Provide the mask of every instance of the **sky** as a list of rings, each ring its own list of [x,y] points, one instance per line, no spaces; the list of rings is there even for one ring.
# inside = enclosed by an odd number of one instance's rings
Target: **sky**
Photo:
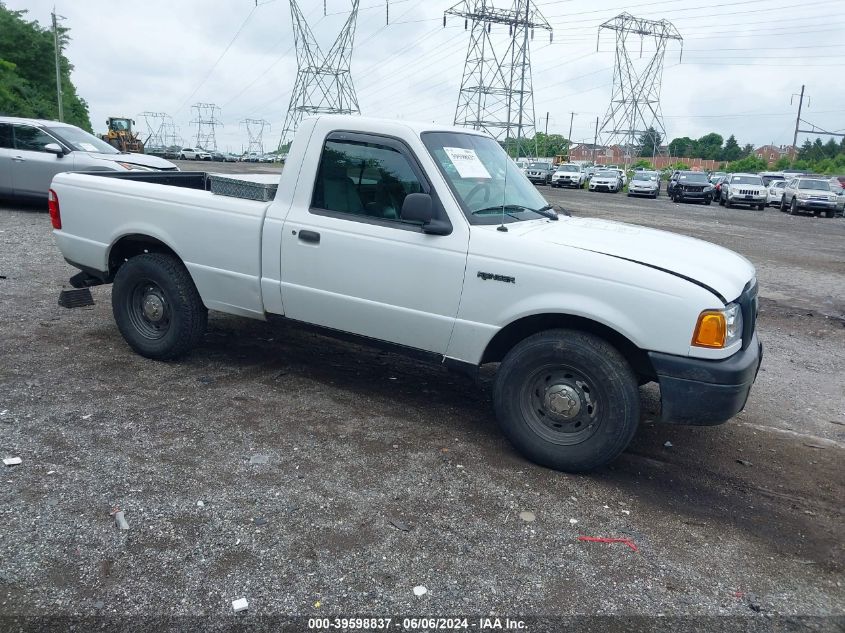
[[[842,132],[845,127],[845,83],[840,78],[845,59],[845,17],[830,0],[716,0],[708,5],[686,0],[605,0],[537,0],[536,7],[554,29],[553,43],[539,30],[530,46],[537,129],[550,132],[568,136],[571,119],[573,141],[592,142],[597,118],[604,119],[611,97],[615,51],[614,33],[604,30],[598,39],[599,25],[624,11],[641,18],[671,21],[685,41],[669,43],[665,56],[660,103],[668,139],[683,136],[697,138],[711,131],[727,136],[734,133],[740,145],[790,144],[794,131],[798,94],[805,83],[807,97],[801,118],[825,130]],[[266,151],[277,147],[297,70],[289,0],[4,0],[7,8],[29,10],[29,18],[47,26],[54,6],[73,38],[65,52],[75,68],[72,77],[80,95],[88,102],[94,131],[102,134],[107,116],[133,116],[144,131],[143,111],[166,112],[174,118],[185,146],[192,146],[196,134],[191,105],[200,101],[220,106],[217,142],[220,149],[240,153],[248,141],[243,119],[265,119],[268,123],[263,136]],[[443,14],[456,0],[389,0],[390,24],[385,23],[385,0],[361,0],[351,70],[363,115],[452,124],[470,37],[461,18],[449,17],[443,28]],[[321,0],[299,0],[300,6],[321,48],[328,51],[348,14],[352,0],[325,0],[326,14]],[[493,35],[507,41],[507,27],[493,25]],[[638,65],[639,39],[628,40]],[[506,0],[494,0],[494,6],[508,8]],[[648,59],[648,41],[642,54]]]

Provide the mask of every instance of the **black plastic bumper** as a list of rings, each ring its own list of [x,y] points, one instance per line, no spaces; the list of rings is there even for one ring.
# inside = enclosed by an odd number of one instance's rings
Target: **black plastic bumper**
[[[763,353],[762,346],[755,332],[749,345],[729,358],[721,360],[705,360],[653,352],[648,353],[657,375],[661,393],[662,414],[661,422],[695,425],[715,425],[725,422],[743,409],[759,369]]]

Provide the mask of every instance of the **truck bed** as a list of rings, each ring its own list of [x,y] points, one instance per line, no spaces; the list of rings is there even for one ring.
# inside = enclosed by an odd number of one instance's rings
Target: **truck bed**
[[[80,172],[94,175],[159,185],[209,191],[214,194],[264,202],[273,200],[278,186],[279,174],[219,173],[195,171],[187,172],[97,172]]]
[[[67,260],[84,270],[108,272],[113,251],[121,241],[140,235],[148,236],[160,242],[178,255],[188,269],[208,308],[248,316],[263,318],[264,310],[260,288],[262,227],[269,203],[214,194],[210,191],[212,174],[205,172],[101,172],[63,173],[55,177],[52,187],[58,194],[63,228],[54,232],[58,243]]]

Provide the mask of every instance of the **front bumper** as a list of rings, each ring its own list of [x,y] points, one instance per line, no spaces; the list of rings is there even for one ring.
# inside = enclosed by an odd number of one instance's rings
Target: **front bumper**
[[[748,195],[739,194],[735,195],[729,195],[728,199],[732,204],[739,205],[752,205],[766,204],[767,197],[764,195]]]
[[[819,210],[828,211],[835,210],[837,206],[835,201],[809,200],[803,200],[797,199],[797,207],[801,210]]]
[[[576,188],[580,187],[580,182],[578,179],[560,178],[556,179],[552,178],[552,185],[559,187],[574,187]]]
[[[715,425],[727,421],[744,408],[762,360],[763,350],[755,331],[748,346],[727,359],[717,360],[706,360],[654,352],[648,354],[657,376],[661,394],[661,422],[692,425]]]
[[[591,183],[589,189],[593,190],[617,191],[617,185],[613,184],[595,184]]]
[[[675,194],[685,199],[692,200],[704,200],[708,198],[712,200],[713,196],[712,190],[708,191],[692,191],[681,189],[676,189]]]
[[[642,188],[629,186],[628,193],[632,195],[654,196],[658,193],[658,189],[655,188],[649,189]]]

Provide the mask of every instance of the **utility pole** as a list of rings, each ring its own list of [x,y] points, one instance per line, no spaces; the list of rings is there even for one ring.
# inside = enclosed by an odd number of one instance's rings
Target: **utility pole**
[[[599,118],[597,116],[595,131],[593,148],[592,155],[592,161],[595,166],[596,159],[596,148],[598,136]]]
[[[55,11],[51,12],[52,22],[52,26],[54,39],[55,59],[56,82],[58,111],[58,118],[60,122],[64,122],[63,115],[63,96],[61,84],[60,59],[60,42],[57,24],[57,17]]]
[[[549,117],[549,113],[547,110],[545,121],[545,133],[547,137],[548,135],[548,127]]]
[[[802,85],[799,100],[798,111],[797,115],[793,140],[793,147],[797,155],[797,138],[798,136],[801,117],[801,113],[804,99],[805,85]]]
[[[571,160],[571,147],[572,141],[571,143],[573,124],[575,113],[571,112],[570,124],[569,133],[567,139],[567,160]]]

